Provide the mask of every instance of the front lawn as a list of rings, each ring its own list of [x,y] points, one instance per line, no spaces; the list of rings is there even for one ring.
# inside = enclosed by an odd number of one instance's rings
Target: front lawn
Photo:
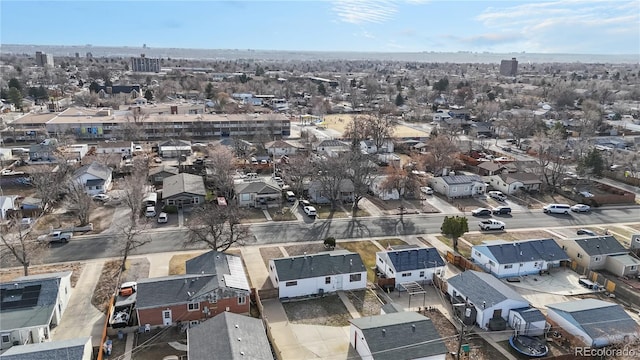
[[[372,282],[375,281],[376,252],[381,250],[371,242],[372,241],[360,241],[340,242],[336,245],[339,247],[350,251],[359,253],[366,268],[367,272],[368,281]]]
[[[243,214],[242,223],[251,223],[262,222],[266,221],[266,218],[264,214],[263,210],[259,209],[252,208],[243,210]]]
[[[287,207],[283,207],[279,209],[275,208],[269,208],[268,211],[273,221],[286,221],[297,220],[296,216],[292,212],[291,208]]]
[[[345,211],[339,207],[332,210],[330,205],[313,205],[316,209],[318,219],[322,219],[343,218],[348,218],[350,214],[345,213]]]
[[[465,257],[465,258],[469,258],[471,253],[471,247],[461,241],[460,237],[458,240],[458,253]],[[453,252],[453,244],[452,239],[446,236],[442,235],[436,235],[435,237],[442,242],[448,246]]]
[[[514,231],[498,233],[484,233],[466,234],[463,236],[465,240],[474,245],[480,245],[484,241],[498,240],[511,241],[529,240],[538,239],[542,239],[553,238],[552,234],[549,233],[543,230],[534,230],[532,231]]]

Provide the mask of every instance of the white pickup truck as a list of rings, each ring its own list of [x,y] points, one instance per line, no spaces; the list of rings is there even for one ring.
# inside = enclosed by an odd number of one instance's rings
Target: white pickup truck
[[[484,231],[491,230],[504,230],[505,226],[505,223],[501,221],[492,219],[488,219],[479,222],[479,226],[481,230],[486,230]]]
[[[73,237],[73,233],[69,232],[53,231],[51,233],[39,236],[37,240],[49,243],[54,242],[61,242],[66,243]]]

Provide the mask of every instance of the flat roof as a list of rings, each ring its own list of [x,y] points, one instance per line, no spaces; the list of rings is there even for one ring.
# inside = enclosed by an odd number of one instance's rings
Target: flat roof
[[[44,124],[56,117],[59,113],[53,113],[47,112],[49,113],[32,113],[15,120],[10,124]]]
[[[289,118],[281,114],[230,114],[226,115],[218,114],[179,114],[175,115],[167,114],[152,114],[137,122],[144,123],[202,122],[228,122],[235,121],[239,122],[248,121],[268,121],[272,120],[279,121],[289,121]],[[87,114],[83,116],[59,116],[49,121],[48,124],[86,124],[109,123],[125,123],[133,121],[131,116],[122,115],[102,116],[94,116]]]

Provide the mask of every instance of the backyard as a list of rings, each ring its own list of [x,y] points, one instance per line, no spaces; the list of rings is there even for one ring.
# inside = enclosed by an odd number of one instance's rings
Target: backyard
[[[282,304],[286,313],[289,322],[297,324],[319,325],[330,326],[347,326],[351,317],[345,305],[337,295],[328,295],[320,298],[286,302]]]

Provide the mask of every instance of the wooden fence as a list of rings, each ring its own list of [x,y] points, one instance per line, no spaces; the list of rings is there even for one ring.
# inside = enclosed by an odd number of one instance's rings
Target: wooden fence
[[[461,255],[453,253],[448,251],[446,255],[446,260],[451,263],[464,270],[473,270],[481,272],[485,272],[485,270],[479,266]]]
[[[266,334],[273,349],[276,359],[281,360],[283,359],[281,350],[278,348],[277,344],[274,339],[269,323],[267,319],[265,319],[264,312],[264,307],[261,298],[261,294],[268,293],[264,290],[256,290],[254,287],[251,291],[255,296],[255,302],[259,310],[261,319],[266,330]],[[276,296],[277,298],[277,289],[273,289],[276,290]]]

